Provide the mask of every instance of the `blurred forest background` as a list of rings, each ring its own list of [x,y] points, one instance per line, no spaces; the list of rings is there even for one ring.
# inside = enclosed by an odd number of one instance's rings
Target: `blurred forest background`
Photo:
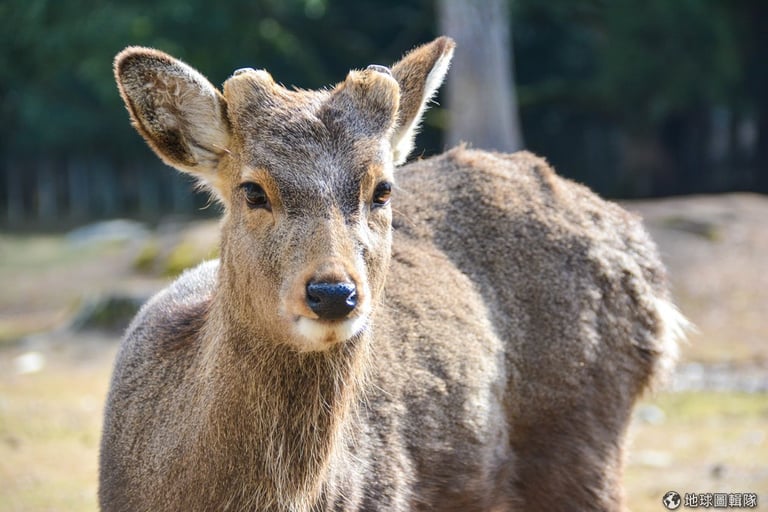
[[[0,227],[10,230],[70,227],[86,221],[121,216],[152,220],[169,213],[199,213],[207,198],[190,194],[186,179],[163,168],[129,125],[111,74],[112,57],[126,45],[153,46],[185,60],[219,85],[238,67],[266,68],[283,84],[312,89],[341,81],[350,67],[392,63],[411,47],[429,40],[446,27],[446,0],[233,0],[216,5],[200,0],[2,0],[0,8]],[[768,2],[761,0],[501,0],[476,4],[504,4],[498,23],[505,25],[511,76],[507,86],[518,104],[492,106],[498,111],[509,110],[522,134],[520,145],[547,157],[561,173],[616,199],[734,191],[768,191]],[[416,157],[443,151],[453,109],[443,97],[427,117]],[[483,99],[500,81],[475,79],[462,94]],[[472,41],[459,41],[456,67],[463,52],[472,53]],[[489,145],[481,138],[462,137],[480,148]]]

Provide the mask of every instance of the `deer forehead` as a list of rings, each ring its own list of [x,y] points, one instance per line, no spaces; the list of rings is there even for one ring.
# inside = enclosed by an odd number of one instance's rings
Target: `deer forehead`
[[[399,85],[389,74],[373,70],[351,71],[345,80],[331,90],[310,91],[300,90],[289,90],[276,83],[266,71],[246,69],[237,71],[224,85],[224,92],[233,129],[245,139],[256,137],[277,143],[282,142],[287,149],[331,141],[346,143],[356,140],[388,138],[395,125],[400,99]]]
[[[239,181],[256,181],[267,172],[272,183],[286,199],[322,194],[359,203],[359,193],[380,179],[391,179],[393,165],[388,134],[394,124],[397,107],[397,82],[364,80],[352,75],[333,90],[314,91],[288,90],[274,82],[269,74],[263,71],[240,70],[224,84],[224,91],[230,120],[243,166]]]

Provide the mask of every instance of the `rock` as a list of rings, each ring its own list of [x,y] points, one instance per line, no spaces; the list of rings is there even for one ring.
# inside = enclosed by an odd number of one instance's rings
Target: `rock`
[[[41,353],[34,351],[27,352],[16,357],[13,361],[13,365],[16,373],[20,375],[36,373],[42,370],[45,365],[45,358]]]
[[[145,238],[149,235],[149,231],[142,223],[135,221],[123,219],[115,219],[90,224],[77,228],[67,233],[66,238],[72,245],[87,245],[96,243],[113,242],[123,242]]]
[[[125,329],[148,297],[141,297],[115,294],[92,298],[87,300],[77,313],[67,329],[74,331],[93,330],[100,330],[112,332],[120,332]]]
[[[755,393],[768,393],[768,365],[761,361],[754,361],[749,363],[697,363],[693,362],[679,365],[676,370],[671,383],[670,389],[676,392],[699,391],[736,392]]]
[[[641,423],[653,425],[662,425],[666,420],[666,415],[664,411],[656,405],[648,404],[642,404],[637,407],[634,413],[635,419]]]
[[[669,453],[665,452],[649,450],[643,450],[630,455],[630,463],[640,466],[656,468],[661,468],[670,466],[672,463],[672,457]]]
[[[710,475],[715,479],[722,479],[725,475],[727,468],[724,464],[719,463],[713,465],[710,469]]]

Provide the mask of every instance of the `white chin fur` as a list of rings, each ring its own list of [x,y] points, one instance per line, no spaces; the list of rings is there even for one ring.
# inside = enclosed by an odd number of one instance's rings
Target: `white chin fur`
[[[351,338],[360,332],[365,327],[367,320],[367,315],[361,315],[356,317],[337,322],[329,323],[319,321],[302,316],[298,318],[294,324],[297,332],[301,336],[298,345],[298,349],[304,352],[315,351],[323,351],[329,349],[337,343],[343,342]]]

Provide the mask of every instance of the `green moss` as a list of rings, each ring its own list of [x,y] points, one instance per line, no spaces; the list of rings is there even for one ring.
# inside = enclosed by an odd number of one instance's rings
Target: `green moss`
[[[160,253],[160,249],[157,242],[154,240],[150,240],[143,246],[133,261],[133,268],[140,272],[151,272],[155,267]]]
[[[714,223],[707,221],[678,216],[673,216],[663,219],[662,224],[669,228],[695,235],[710,241],[715,242],[719,241],[722,237],[719,227]]]
[[[202,247],[196,245],[188,241],[183,241],[172,249],[167,258],[163,267],[163,275],[171,277],[174,277],[180,274],[185,270],[193,267],[205,260],[217,257],[219,252],[218,248]]]
[[[719,392],[683,392],[685,393],[666,394],[659,396],[657,403],[669,416],[671,421],[680,422],[697,422],[707,418],[760,419],[768,419],[768,396],[761,393]]]
[[[31,329],[26,326],[7,320],[0,320],[0,348],[4,348],[4,346],[9,345],[26,335],[30,334],[36,331],[36,329]]]

